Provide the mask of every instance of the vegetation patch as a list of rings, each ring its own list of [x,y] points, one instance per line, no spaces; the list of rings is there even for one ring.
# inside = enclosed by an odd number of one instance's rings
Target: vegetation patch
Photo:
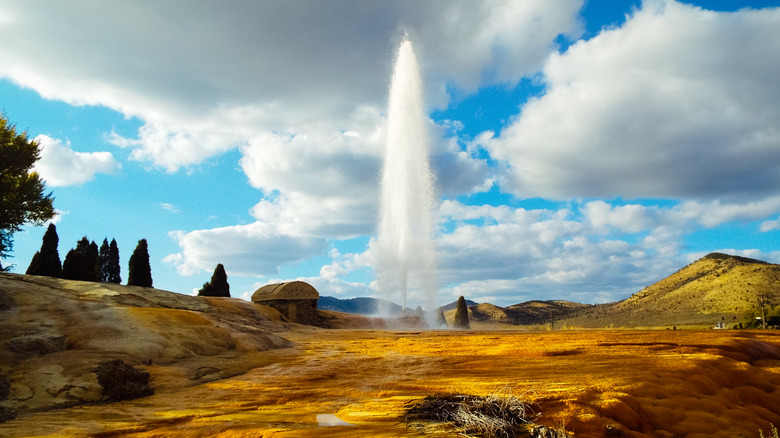
[[[530,404],[518,398],[504,392],[485,396],[458,394],[431,395],[407,405],[403,421],[408,423],[421,422],[447,424],[455,428],[458,433],[468,436],[513,438],[518,437],[567,437],[564,431],[558,431],[545,427],[532,425],[531,420],[535,415]]]

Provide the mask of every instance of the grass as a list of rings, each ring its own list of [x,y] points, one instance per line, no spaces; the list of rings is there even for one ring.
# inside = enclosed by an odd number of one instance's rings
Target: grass
[[[765,436],[762,430],[759,430],[760,436],[762,438],[780,438],[780,436],[777,428],[773,425],[771,425],[770,431],[770,435]]]
[[[535,416],[532,405],[513,395],[507,386],[501,390],[485,396],[469,395],[459,393],[427,396],[421,400],[408,403],[404,418],[405,422],[426,422],[445,423],[450,425],[461,434],[468,436],[512,438],[529,436],[551,438],[568,436],[562,427],[553,429],[542,426],[532,426],[531,421]]]

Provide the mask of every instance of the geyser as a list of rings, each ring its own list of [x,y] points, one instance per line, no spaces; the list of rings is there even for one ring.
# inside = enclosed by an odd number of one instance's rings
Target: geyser
[[[432,237],[432,209],[434,201],[434,183],[429,164],[428,153],[427,121],[423,107],[422,83],[419,68],[411,41],[405,39],[400,45],[391,82],[388,103],[388,131],[381,185],[381,201],[377,243],[378,254],[376,272],[381,297],[398,303],[399,297],[405,312],[408,291],[416,291],[423,305],[431,309],[435,306],[437,291],[435,253]]]

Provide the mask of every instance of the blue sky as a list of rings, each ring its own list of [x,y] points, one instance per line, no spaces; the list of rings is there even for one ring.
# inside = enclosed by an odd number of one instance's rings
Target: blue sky
[[[0,13],[0,109],[10,121],[44,146],[38,169],[55,198],[61,259],[85,235],[98,242],[116,237],[124,267],[139,238],[148,239],[155,287],[190,294],[208,280],[217,263],[225,264],[233,296],[247,298],[259,285],[295,279],[310,281],[324,296],[374,296],[374,249],[387,94],[394,54],[404,32],[413,41],[424,80],[432,162],[437,176],[436,241],[440,305],[460,296],[506,306],[531,299],[565,299],[590,303],[620,300],[710,252],[721,251],[780,263],[780,23],[780,1],[479,1],[207,2],[71,2],[11,0]],[[2,261],[23,273],[40,244],[45,227],[29,227],[15,235],[13,258]],[[411,290],[410,305],[427,301]]]

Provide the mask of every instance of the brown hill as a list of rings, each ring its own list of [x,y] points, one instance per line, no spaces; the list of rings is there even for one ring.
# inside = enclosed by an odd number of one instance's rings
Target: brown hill
[[[764,295],[767,303],[775,305],[780,301],[780,265],[753,259],[716,253],[712,253],[688,265],[664,279],[640,291],[623,301],[580,310],[558,323],[574,327],[638,327],[713,326],[722,321],[727,328],[737,323],[742,313],[759,306],[760,295]]]
[[[559,300],[547,301],[534,300],[505,307],[502,307],[487,303],[472,305],[468,306],[468,310],[470,322],[485,324],[526,325],[535,325],[548,323],[551,318],[559,319],[575,311],[591,307],[590,305]],[[449,323],[454,317],[455,309],[445,312]]]

